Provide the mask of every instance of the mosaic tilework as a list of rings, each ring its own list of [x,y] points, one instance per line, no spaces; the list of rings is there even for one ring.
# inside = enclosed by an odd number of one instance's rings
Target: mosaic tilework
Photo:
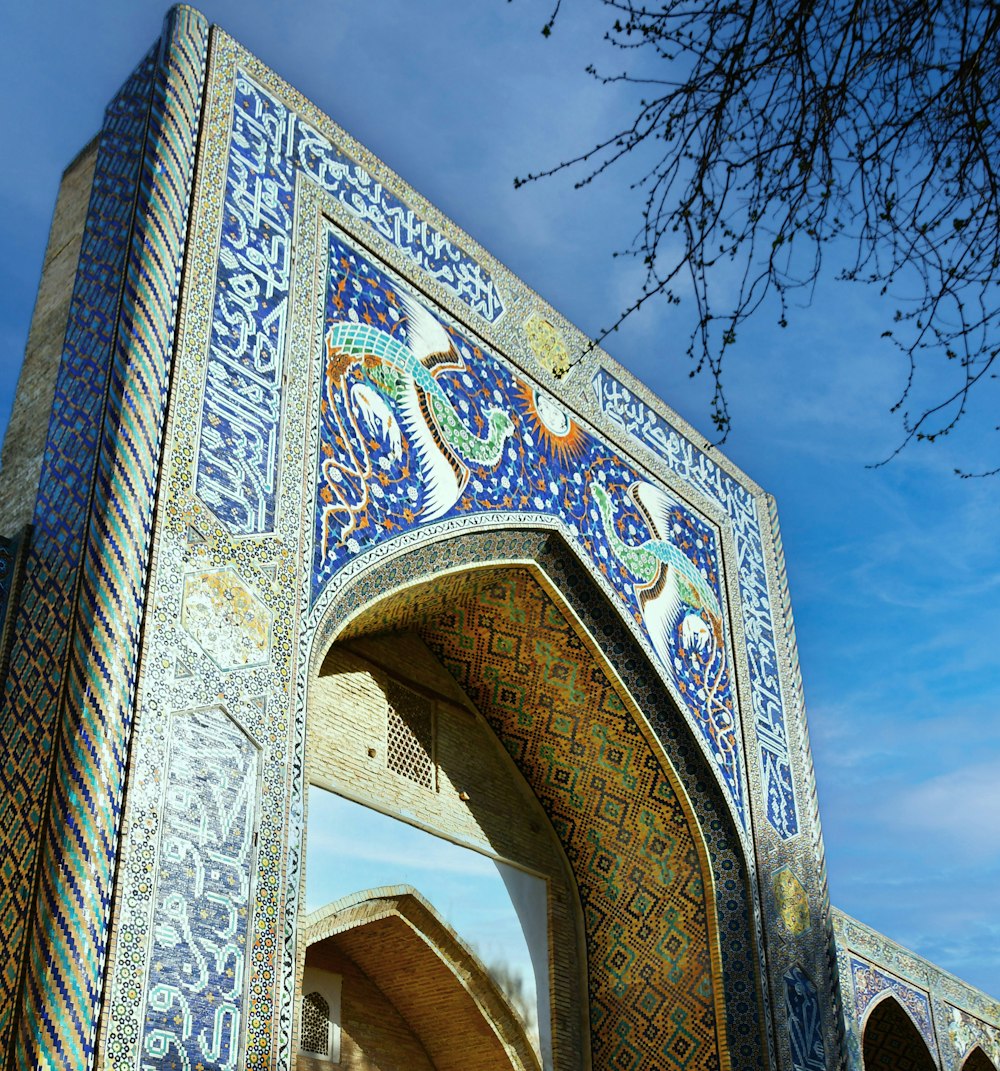
[[[936,1048],[930,1003],[927,994],[860,959],[851,957],[850,968],[855,1000],[855,1009],[858,1022],[862,1022],[866,1011],[876,997],[889,990],[909,1013],[931,1051]]]
[[[800,881],[787,867],[782,867],[773,876],[772,885],[779,914],[784,924],[791,934],[800,935],[808,930],[810,923],[810,914],[808,896]]]
[[[0,724],[5,750],[0,782],[0,855],[6,862],[0,870],[0,927],[6,953],[0,973],[0,1051],[4,1051],[17,993],[37,862],[37,852],[59,700],[61,695],[74,594],[83,549],[110,358],[115,308],[119,297],[154,62],[151,51],[109,105],[106,112],[61,364],[58,373],[34,516],[32,542],[27,558]]]
[[[785,839],[797,835],[799,828],[779,674],[774,618],[769,594],[757,506],[752,494],[667,423],[668,422],[603,368],[594,375],[593,387],[599,405],[609,419],[660,457],[676,475],[724,509],[730,517],[740,567],[738,575],[747,652],[753,710],[769,824]]]
[[[965,1065],[965,1059],[975,1050],[981,1052],[995,1065],[994,1071],[1000,1066],[1000,1025],[988,1023],[964,1010],[945,1004],[947,1034],[957,1058],[955,1063],[956,1071],[962,1061],[962,1071],[973,1071],[971,1064]]]
[[[541,365],[558,378],[566,373],[573,363],[565,340],[557,328],[549,321],[540,315],[534,314],[524,323],[524,331],[532,352]]]
[[[826,1062],[821,1007],[816,988],[805,972],[796,966],[784,975],[786,1014],[788,1024],[793,1071],[826,1071]]]
[[[211,512],[194,493],[202,452],[203,389],[216,318],[220,236],[226,227],[233,98],[244,92],[243,70],[272,96],[297,101],[289,109],[331,137],[329,123],[221,33],[214,33],[192,233],[194,237],[186,279],[171,423],[165,447],[164,479],[139,692],[141,706],[130,777],[128,838],[123,839],[118,923],[108,985],[109,1015],[102,1058],[109,1071],[139,1066],[146,1035],[133,995],[144,987],[148,949],[164,915],[150,895],[148,876],[158,868],[160,844],[156,814],[172,710],[208,709],[219,696],[262,744],[260,821],[254,914],[243,937],[235,939],[245,980],[243,1067],[289,1067],[301,817],[302,735],[313,627],[346,591],[361,590],[365,568],[387,583],[401,557],[419,545],[424,571],[446,560],[471,518],[455,516],[381,544],[371,555],[352,558],[323,593],[332,599],[310,611],[308,577],[298,573],[298,561],[312,559],[312,532],[300,519],[311,514],[311,502],[302,502],[301,474],[312,461],[319,414],[309,412],[309,398],[321,396],[313,334],[316,317],[310,272],[293,272],[284,331],[281,454],[274,490],[273,533],[249,540],[213,506]],[[575,562],[584,602],[600,604],[602,646],[643,693],[642,704],[658,737],[684,758],[675,765],[691,793],[712,803],[699,812],[716,870],[718,914],[724,921],[725,1002],[738,1029],[729,1033],[735,1067],[768,1066],[767,992],[759,983],[760,918],[735,819],[700,739],[677,710],[638,641],[642,629],[633,619],[631,635],[622,622],[611,582],[598,572],[597,582]],[[221,668],[180,624],[183,589],[188,576],[230,568],[242,576],[273,616],[272,641],[267,665]],[[353,230],[342,203],[299,180],[295,242],[305,264],[321,237],[303,207],[311,196],[359,242],[371,242],[394,271],[408,271],[405,254],[396,255],[363,220]],[[453,293],[440,286],[434,300],[462,318],[468,339],[488,322],[470,310],[466,317]],[[511,323],[518,332],[534,301],[519,297],[518,315],[499,319],[498,338]],[[507,524],[509,518],[499,512],[487,514],[480,533]],[[210,1006],[191,997],[193,1017],[204,1024],[210,1016]],[[374,174],[385,174],[363,151],[358,158]],[[537,515],[535,527],[557,528],[559,521]],[[506,293],[516,282],[501,273]],[[522,337],[522,356],[531,360]]]
[[[8,655],[13,637],[13,622],[19,592],[21,567],[30,537],[30,527],[19,535],[12,537],[0,537],[0,691],[6,676]]]
[[[613,1068],[714,1068],[720,1065],[707,918],[707,891],[688,819],[666,775],[616,691],[553,602],[522,570],[507,570],[479,590],[478,597],[449,605],[440,617],[419,627],[423,638],[485,716],[531,785],[564,845],[581,897],[588,943],[590,1008],[595,1066]]]
[[[936,1064],[932,1055],[937,1046],[928,1046],[907,1014],[895,1000],[889,998],[883,1000],[875,1006],[864,1028],[863,1039],[863,1058],[865,1071],[936,1071]]]
[[[634,882],[642,888],[642,868],[624,860],[645,838],[632,825],[655,770],[664,771],[649,751],[642,757],[644,739],[626,709],[608,697],[608,679],[586,655],[586,646],[559,621],[566,621],[540,587],[532,591],[528,603],[517,600],[525,580],[517,579],[515,592],[502,599],[484,593],[495,587],[510,592],[514,569],[445,575],[379,603],[373,593],[402,582],[397,565],[389,564],[358,588],[351,601],[371,607],[342,634],[346,638],[372,630],[415,628],[439,654],[493,724],[553,818],[557,833],[578,843],[567,845],[567,855],[583,869],[601,844],[613,858],[603,861],[607,880],[586,870],[577,879],[592,892],[591,920],[641,924],[631,910]],[[492,533],[458,538],[411,555],[413,566],[442,573],[482,555],[510,560],[540,555],[539,542],[551,548],[544,556],[546,574],[573,603],[591,634],[601,636],[602,649],[627,681],[639,707],[654,712],[653,729],[677,764],[679,778],[693,791],[715,878],[732,1067],[767,1067],[758,1043],[759,1016],[752,979],[755,975],[751,900],[743,899],[737,864],[716,815],[726,814],[721,788],[695,771],[707,761],[690,743],[690,732],[679,713],[671,723],[661,684],[612,610],[593,600],[593,580],[557,541],[535,532],[508,537]],[[612,724],[633,755],[626,772],[641,782],[629,790],[605,776],[600,792],[589,784],[589,775],[602,780],[601,768],[587,770],[584,755],[599,755],[602,741],[582,718],[588,701],[579,695],[584,689],[601,699],[601,719],[613,715]],[[642,993],[640,984],[621,996],[616,1012],[629,1022],[643,1022],[643,1011],[631,1005]],[[620,886],[625,890],[617,901],[603,906],[598,898]],[[718,795],[714,805],[702,797],[707,780]],[[596,807],[596,832],[588,833],[589,814]],[[602,1027],[612,1032],[618,1020],[605,1016]],[[486,618],[499,619],[499,627],[489,632]],[[625,930],[624,944],[642,945]],[[533,654],[534,643],[543,643],[542,655]],[[542,694],[533,697],[534,676]],[[487,634],[497,641],[484,650]],[[519,609],[527,605],[527,615],[520,620]],[[595,1054],[594,1067],[605,1066]],[[604,829],[609,820],[617,832]],[[469,645],[469,636],[483,640]]]
[[[410,260],[486,320],[494,323],[504,311],[496,286],[487,271],[376,180],[365,169],[246,74],[237,75],[216,298],[201,427],[197,481],[198,495],[230,530],[245,534],[273,531],[275,513],[285,345],[291,262],[291,244],[296,175],[302,174],[330,194],[354,216],[394,243]]]
[[[505,363],[436,318],[409,291],[331,230],[325,328],[326,355],[314,534],[313,599],[356,556],[434,522],[492,513],[507,523],[542,519],[560,524],[610,588],[623,615],[636,623],[704,738],[744,827],[747,820],[733,690],[725,642],[720,557],[714,529],[688,506],[653,483],[565,411],[552,396],[514,375]]]
[[[76,309],[70,316],[74,331],[112,310],[105,329],[111,365],[103,411],[93,410],[95,466],[65,685],[62,725],[53,758],[53,781],[14,1062],[18,1067],[87,1066],[93,1060],[131,715],[146,570],[208,25],[190,9],[175,9],[168,17],[160,44],[145,63],[138,80],[146,99],[135,99],[139,86],[125,93],[122,122],[113,107],[108,122],[113,134],[102,138],[95,182],[99,214],[102,183],[111,182],[113,198],[129,195],[133,209],[120,294],[112,291],[117,309]],[[72,497],[62,481],[71,475],[48,462],[57,433],[53,429],[47,452],[37,510],[36,529],[46,519],[66,517],[66,500]],[[85,396],[86,370],[73,367],[77,346],[68,346],[59,381],[67,393]],[[52,426],[65,428],[69,438],[80,434],[69,428],[58,384]],[[119,174],[121,152],[142,162],[138,173]],[[120,234],[105,235],[112,250]],[[82,381],[64,375],[83,372]]]
[[[241,667],[264,665],[268,661],[271,643],[272,615],[260,599],[234,570],[224,569],[189,574],[185,579],[181,615],[181,626],[221,669],[229,670]]]
[[[221,709],[174,715],[163,802],[160,862],[155,895],[160,920],[154,935],[147,987],[142,1062],[143,1071],[199,1066],[232,1071],[238,1067],[245,981],[243,971],[247,918],[252,902],[254,828],[259,776],[257,747]],[[208,1006],[211,1016],[197,1014]]]

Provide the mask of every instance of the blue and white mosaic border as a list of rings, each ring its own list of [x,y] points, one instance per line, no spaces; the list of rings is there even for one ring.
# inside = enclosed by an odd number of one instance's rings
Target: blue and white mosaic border
[[[591,383],[600,408],[612,422],[663,460],[672,472],[724,510],[730,518],[739,566],[738,576],[754,723],[757,735],[768,822],[784,840],[798,835],[799,828],[783,700],[781,691],[774,619],[769,591],[758,507],[753,495],[678,432],[668,422],[603,367],[596,372]]]
[[[274,531],[279,462],[285,346],[291,273],[291,242],[297,177],[301,175],[334,197],[354,217],[394,244],[413,264],[489,323],[495,323],[504,313],[504,303],[490,273],[329,140],[240,69],[237,73],[210,345],[202,415],[196,484],[198,496],[230,531],[244,536]]]

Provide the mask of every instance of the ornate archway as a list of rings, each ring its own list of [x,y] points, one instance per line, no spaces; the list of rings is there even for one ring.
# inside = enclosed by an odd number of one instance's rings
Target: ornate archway
[[[414,630],[486,719],[540,802],[565,851],[582,904],[594,1067],[707,1068],[766,1065],[747,875],[728,808],[686,723],[629,633],[559,538],[539,531],[513,534],[477,533],[453,538],[432,547],[435,569],[427,569],[427,547],[363,576],[328,608],[313,661],[317,669],[332,639],[343,645],[377,633]]]
[[[967,1056],[962,1065],[962,1071],[997,1071],[996,1067],[980,1046],[976,1045]]]
[[[890,994],[872,1005],[867,1014],[862,1031],[863,1062],[865,1071],[936,1071],[936,1063],[917,1027],[900,1003]]]

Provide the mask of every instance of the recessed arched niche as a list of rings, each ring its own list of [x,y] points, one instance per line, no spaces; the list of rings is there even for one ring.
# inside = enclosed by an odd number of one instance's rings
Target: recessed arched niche
[[[961,1071],[997,1071],[996,1067],[981,1047],[977,1045],[970,1052],[962,1064]]]
[[[707,1069],[752,1065],[763,1057],[746,876],[724,800],[682,718],[622,624],[608,615],[595,586],[563,555],[568,574],[555,580],[533,562],[481,563],[403,581],[396,572],[378,596],[367,588],[346,599],[308,683],[306,739],[307,821],[303,911],[299,920],[297,1030],[303,1029],[303,980],[320,967],[316,922],[348,901],[368,902],[373,886],[407,888],[451,931],[476,964],[466,974],[470,995],[478,991],[472,977],[489,978],[523,1030],[539,1067],[560,1071],[614,1066]],[[374,977],[341,948],[339,977],[341,1054],[370,1028],[349,1014],[349,976]],[[470,899],[478,907],[492,902],[511,928],[499,960],[467,917]],[[504,1032],[480,1007],[467,1028]],[[398,1008],[410,999],[390,984],[380,995]],[[299,1067],[317,1068],[299,1043]],[[382,1055],[380,1067],[411,1066]],[[493,870],[493,893],[477,876]],[[445,1067],[438,1056],[427,1067]]]
[[[874,1004],[867,1014],[863,1029],[863,1061],[865,1071],[897,1071],[904,1068],[908,1071],[936,1071],[936,1063],[917,1027],[900,1003],[892,996],[888,996]]]

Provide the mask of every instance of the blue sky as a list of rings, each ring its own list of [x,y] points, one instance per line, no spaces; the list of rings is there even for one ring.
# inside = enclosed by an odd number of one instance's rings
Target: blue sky
[[[903,384],[903,361],[878,337],[887,313],[868,290],[829,282],[782,332],[767,314],[744,333],[730,363],[728,384],[734,427],[725,451],[778,499],[805,682],[833,903],[971,982],[1000,997],[1000,673],[1000,481],[956,480],[956,464],[1000,464],[1000,439],[985,400],[965,429],[940,445],[908,451],[886,468],[866,469],[895,447],[900,429],[888,412]],[[627,168],[577,192],[565,176],[515,192],[512,179],[585,149],[613,124],[628,92],[594,85],[582,68],[600,58],[605,16],[596,0],[569,4],[551,40],[539,35],[549,0],[332,0],[311,4],[219,0],[200,7],[358,138],[582,329],[593,334],[614,320],[640,278],[633,263],[610,258],[639,226]],[[164,7],[144,0],[103,0],[98,4],[19,3],[6,12],[0,90],[5,159],[0,186],[5,223],[0,274],[0,423],[6,424],[61,170],[99,127],[103,106],[157,34]],[[708,429],[708,383],[688,380],[683,309],[649,307],[608,341],[607,349],[697,427]]]

